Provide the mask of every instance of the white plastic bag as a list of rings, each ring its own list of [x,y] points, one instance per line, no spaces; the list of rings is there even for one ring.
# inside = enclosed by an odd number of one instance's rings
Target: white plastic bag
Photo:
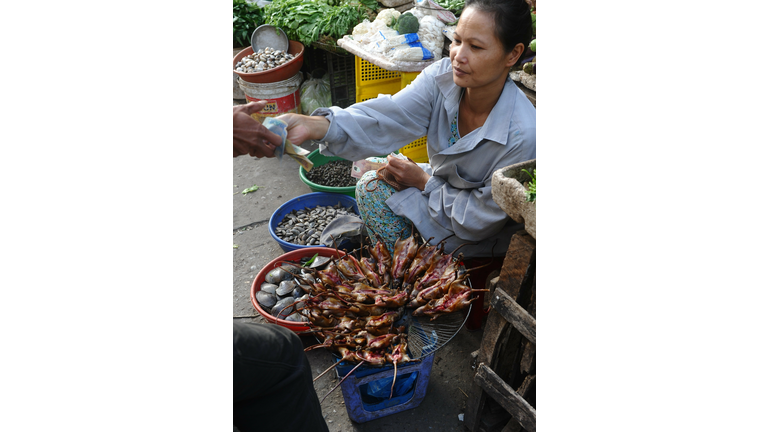
[[[436,58],[440,58],[443,50],[445,37],[442,31],[445,27],[445,24],[437,18],[431,15],[428,15],[420,19],[420,27],[418,33],[419,39],[424,47],[431,52]]]
[[[381,37],[377,44],[383,52],[387,52],[391,49],[403,44],[407,45],[407,44],[419,41],[419,37],[417,33],[413,33],[399,34],[396,31],[394,35],[387,35],[380,31]]]
[[[395,60],[402,61],[422,61],[434,59],[433,53],[423,47],[419,42],[398,46],[389,51],[387,55]]]
[[[326,108],[332,106],[332,102],[329,76],[327,72],[320,78],[313,77],[301,84],[300,91],[301,110],[302,114],[307,115],[311,114],[316,108]]]
[[[456,17],[451,11],[447,10],[431,0],[415,0],[416,7],[413,9],[422,9],[418,12],[426,14],[431,15],[446,23],[453,23],[457,21]],[[415,15],[417,13],[412,13]]]

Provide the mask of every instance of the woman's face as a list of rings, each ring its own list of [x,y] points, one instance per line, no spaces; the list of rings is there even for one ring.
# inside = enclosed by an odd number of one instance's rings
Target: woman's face
[[[454,83],[461,87],[470,88],[479,88],[483,86],[505,80],[510,67],[514,65],[522,51],[520,43],[511,53],[505,53],[501,41],[496,37],[494,20],[490,13],[482,12],[471,7],[463,11],[454,34],[455,41],[451,44],[450,57],[453,68],[453,77]]]

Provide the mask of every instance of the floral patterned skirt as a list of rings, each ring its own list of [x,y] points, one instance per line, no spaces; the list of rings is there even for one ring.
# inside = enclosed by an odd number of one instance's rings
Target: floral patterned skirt
[[[367,171],[356,184],[356,199],[361,218],[365,224],[367,232],[372,242],[377,242],[377,235],[383,240],[391,254],[393,253],[395,241],[400,238],[408,238],[411,234],[412,222],[407,218],[396,215],[388,206],[385,201],[395,192],[394,188],[384,182],[375,180],[377,171]],[[371,157],[366,160],[379,163],[386,163],[386,158]]]

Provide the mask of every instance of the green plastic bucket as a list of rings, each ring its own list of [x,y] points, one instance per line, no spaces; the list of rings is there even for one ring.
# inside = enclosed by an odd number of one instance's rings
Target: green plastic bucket
[[[303,167],[299,167],[299,172],[301,180],[314,192],[327,192],[344,194],[355,198],[355,186],[343,187],[332,187],[316,184],[307,179],[306,175],[307,173]],[[310,161],[312,161],[315,167],[321,165],[338,160],[347,160],[340,157],[332,156],[331,157],[320,154],[319,149],[313,151],[307,156]]]

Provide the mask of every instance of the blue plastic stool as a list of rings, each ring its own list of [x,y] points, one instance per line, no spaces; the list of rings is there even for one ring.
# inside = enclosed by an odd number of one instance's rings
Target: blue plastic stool
[[[388,396],[379,401],[365,394],[369,385],[385,380],[385,387],[388,391],[394,372],[394,367],[390,365],[381,368],[366,366],[362,366],[342,383],[341,387],[348,415],[351,420],[357,423],[362,423],[417,407],[421,403],[425,396],[434,359],[434,353],[417,362],[411,362],[404,365],[398,365],[396,382],[409,379],[415,373],[415,383],[401,395],[396,394],[389,400]],[[343,364],[335,368],[339,378],[343,378],[355,365]]]

